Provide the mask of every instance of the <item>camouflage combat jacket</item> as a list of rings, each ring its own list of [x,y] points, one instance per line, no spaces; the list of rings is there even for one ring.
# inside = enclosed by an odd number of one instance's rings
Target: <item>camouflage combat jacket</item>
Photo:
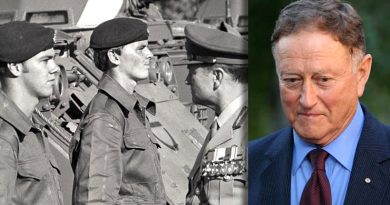
[[[7,204],[28,205],[35,204],[40,205],[44,204],[56,205],[62,204],[62,194],[60,189],[59,178],[60,171],[50,150],[47,137],[42,130],[42,125],[33,123],[12,101],[8,99],[4,92],[0,90],[0,204]]]
[[[158,144],[150,128],[149,122],[145,114],[145,110],[156,109],[151,104],[144,101],[136,94],[130,95],[114,80],[109,75],[104,75],[98,86],[99,90],[97,94],[88,106],[75,135],[72,140],[70,150],[71,163],[74,170],[73,204],[87,204],[91,203],[108,204],[166,204],[166,197],[162,179],[159,156],[157,150]]]

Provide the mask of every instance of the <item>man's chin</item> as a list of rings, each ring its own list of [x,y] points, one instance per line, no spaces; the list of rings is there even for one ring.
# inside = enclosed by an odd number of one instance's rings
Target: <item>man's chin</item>
[[[205,102],[195,97],[192,97],[192,100],[194,104],[201,105],[205,105]]]
[[[142,81],[142,82],[148,79],[149,76],[148,75],[146,76],[138,76],[138,77],[133,79],[134,81],[138,83],[138,82]]]
[[[48,98],[53,95],[54,95],[53,88],[49,89],[48,89],[40,92],[38,98],[41,99]]]

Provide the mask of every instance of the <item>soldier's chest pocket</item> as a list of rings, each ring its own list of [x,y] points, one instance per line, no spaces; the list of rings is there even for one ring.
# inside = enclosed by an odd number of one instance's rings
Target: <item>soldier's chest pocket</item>
[[[145,150],[151,147],[153,148],[158,146],[158,144],[152,132],[149,130],[145,128],[133,128],[125,133],[124,140],[124,144],[127,149]]]
[[[126,152],[123,157],[125,166],[125,176],[123,177],[125,184],[134,184],[132,190],[145,186],[155,186],[149,183],[155,183],[158,179],[159,166],[159,162],[157,150],[157,146],[153,143],[146,129],[141,128],[139,129],[134,129],[130,132],[124,137],[124,141]],[[143,185],[135,185],[139,183]],[[154,188],[149,188],[154,191]]]
[[[18,177],[23,180],[30,180],[39,181],[43,180],[49,176],[51,170],[54,170],[54,174],[55,173],[59,175],[60,171],[54,159],[50,161],[42,157],[33,157],[26,159],[20,160],[19,159],[17,171],[18,169]]]

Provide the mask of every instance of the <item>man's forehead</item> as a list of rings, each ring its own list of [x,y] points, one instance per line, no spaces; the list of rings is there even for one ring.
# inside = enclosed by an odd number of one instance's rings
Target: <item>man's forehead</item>
[[[336,39],[334,37],[332,34],[320,31],[311,32],[309,31],[302,31],[300,32],[283,37],[275,44],[273,50],[274,54],[281,55],[287,55],[303,53],[308,55],[319,54],[334,53],[335,51],[340,52],[349,52],[349,48]]]
[[[50,48],[46,50],[40,52],[31,58],[38,58],[36,59],[40,58],[49,57],[54,57],[55,55],[54,49],[52,48]]]
[[[187,65],[187,68],[191,70],[194,70],[198,68],[203,68],[207,66],[207,64],[203,63],[197,63],[195,64],[191,64]]]
[[[144,40],[140,41],[134,42],[137,43],[140,45],[148,45],[148,40]]]
[[[143,46],[147,46],[148,45],[148,41],[146,40],[141,40],[143,41],[138,41],[127,44],[128,45],[133,46],[131,47]]]

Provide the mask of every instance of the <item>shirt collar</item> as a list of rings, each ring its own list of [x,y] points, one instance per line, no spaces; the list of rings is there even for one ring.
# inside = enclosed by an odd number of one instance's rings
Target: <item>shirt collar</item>
[[[222,127],[223,124],[227,122],[234,113],[244,105],[246,105],[248,100],[248,94],[246,90],[244,93],[239,96],[228,105],[221,113],[217,118],[218,127]]]
[[[145,107],[147,111],[154,115],[156,111],[155,104],[147,99],[134,92],[134,95],[129,94],[119,83],[110,76],[107,74],[103,74],[103,75],[100,81],[99,80],[98,88],[113,98],[120,104],[128,111],[131,111],[137,104],[141,107]]]
[[[350,171],[352,170],[353,162],[356,149],[361,133],[364,121],[364,115],[359,102],[354,116],[352,120],[345,130],[333,141],[328,145],[322,148],[325,150],[333,157],[344,167]],[[312,150],[317,148],[316,145],[308,143],[300,138],[298,134],[294,129],[293,132],[294,143],[293,170],[294,176],[301,165],[308,153]]]
[[[98,87],[101,91],[102,90],[113,98],[124,107],[128,111],[132,110],[136,104],[138,99],[134,96],[128,93],[119,83],[110,76],[106,74],[104,74],[99,82]]]
[[[16,129],[18,130],[25,135],[29,132],[33,125],[32,121],[21,111],[13,101],[9,99],[7,95],[0,89],[0,118],[1,118],[6,121]]]

